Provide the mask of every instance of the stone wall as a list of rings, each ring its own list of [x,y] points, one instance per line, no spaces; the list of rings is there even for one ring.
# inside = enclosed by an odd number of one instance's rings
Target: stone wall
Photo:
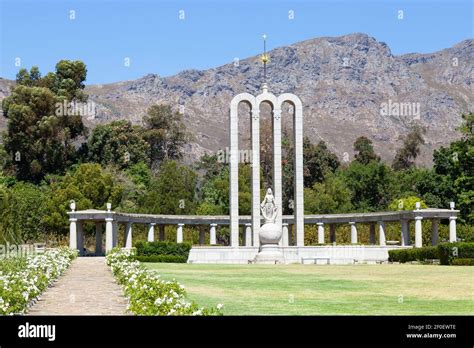
[[[388,261],[388,251],[394,249],[411,248],[410,246],[406,247],[396,246],[379,246],[345,245],[343,246],[308,246],[298,247],[296,246],[282,247],[282,251],[287,264],[295,263],[314,264],[343,264],[366,263],[376,263]],[[258,247],[204,247],[196,246],[191,249],[187,263],[238,264],[245,264],[249,263],[254,259],[258,252]]]

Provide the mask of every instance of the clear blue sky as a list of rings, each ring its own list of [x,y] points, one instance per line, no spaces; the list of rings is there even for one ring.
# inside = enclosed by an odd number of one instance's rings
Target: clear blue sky
[[[267,32],[269,49],[320,36],[338,36],[355,32],[363,32],[387,43],[395,55],[413,52],[431,52],[451,46],[463,40],[473,37],[473,9],[472,0],[421,1],[417,0],[397,1],[323,1],[293,0],[289,1],[227,0],[156,1],[146,0],[107,1],[103,0],[64,1],[56,0],[0,0],[0,26],[1,33],[0,77],[13,79],[19,68],[15,64],[15,58],[21,58],[21,66],[28,68],[36,64],[43,73],[54,70],[54,66],[59,59],[80,59],[86,63],[88,70],[87,83],[105,83],[138,78],[148,73],[156,73],[162,76],[168,76],[185,69],[204,69],[232,62],[235,57],[243,58],[260,53],[262,44],[261,35]],[[124,66],[124,60],[127,56],[130,60],[130,67]],[[403,10],[404,19],[398,19],[398,10]],[[179,10],[184,10],[185,20],[179,18]],[[288,19],[290,10],[294,10],[294,19]],[[75,19],[70,19],[70,10],[75,11]]]

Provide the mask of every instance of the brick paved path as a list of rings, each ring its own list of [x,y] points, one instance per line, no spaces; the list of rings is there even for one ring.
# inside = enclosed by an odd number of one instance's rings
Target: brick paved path
[[[49,288],[41,295],[41,299],[30,308],[28,315],[125,315],[127,302],[123,296],[121,287],[115,282],[112,274],[110,268],[106,265],[104,257],[77,257],[70,266],[51,288]]]

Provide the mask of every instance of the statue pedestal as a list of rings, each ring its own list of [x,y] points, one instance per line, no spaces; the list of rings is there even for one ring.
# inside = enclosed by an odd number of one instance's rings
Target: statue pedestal
[[[261,245],[261,249],[254,259],[254,263],[259,264],[284,264],[284,258],[282,253],[281,248],[278,244],[274,245],[274,244]]]
[[[261,247],[259,252],[254,259],[254,263],[261,264],[271,264],[284,263],[284,258],[282,253],[281,248],[278,244],[282,236],[282,232],[278,225],[274,223],[268,222],[261,227],[259,236]]]

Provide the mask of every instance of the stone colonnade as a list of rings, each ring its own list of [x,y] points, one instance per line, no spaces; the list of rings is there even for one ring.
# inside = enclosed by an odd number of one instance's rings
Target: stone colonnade
[[[131,248],[133,244],[133,225],[138,224],[147,224],[147,241],[165,240],[165,226],[175,226],[177,243],[183,242],[185,226],[200,226],[199,237],[199,244],[204,245],[206,233],[209,233],[209,245],[216,245],[218,228],[222,226],[228,227],[230,223],[230,216],[180,216],[131,214],[97,210],[75,211],[68,212],[70,219],[70,248],[82,251],[84,246],[83,224],[89,222],[95,223],[96,236],[95,240],[96,250],[101,254],[110,250],[118,245],[118,238],[119,224],[124,224],[125,238],[124,247]],[[451,204],[451,209],[416,209],[412,211],[365,213],[316,215],[305,215],[304,224],[317,225],[317,238],[318,244],[325,244],[329,243],[333,245],[337,244],[336,226],[346,224],[350,225],[350,239],[352,244],[359,244],[357,225],[362,224],[369,224],[369,243],[384,246],[393,241],[386,241],[386,223],[395,222],[401,226],[398,244],[402,246],[410,246],[410,224],[414,221],[414,247],[422,247],[422,221],[431,219],[432,227],[431,244],[436,245],[439,241],[439,224],[442,219],[449,220],[449,241],[454,243],[457,239],[456,232],[456,222],[458,210],[454,210],[454,204]],[[236,237],[237,242],[229,247],[255,247],[251,216],[240,216],[237,226],[241,226]],[[282,216],[282,227],[283,235],[279,246],[297,246],[298,234],[294,233],[295,221],[293,216]],[[329,240],[325,240],[325,231],[329,224]],[[103,250],[102,242],[105,231],[105,250]]]

